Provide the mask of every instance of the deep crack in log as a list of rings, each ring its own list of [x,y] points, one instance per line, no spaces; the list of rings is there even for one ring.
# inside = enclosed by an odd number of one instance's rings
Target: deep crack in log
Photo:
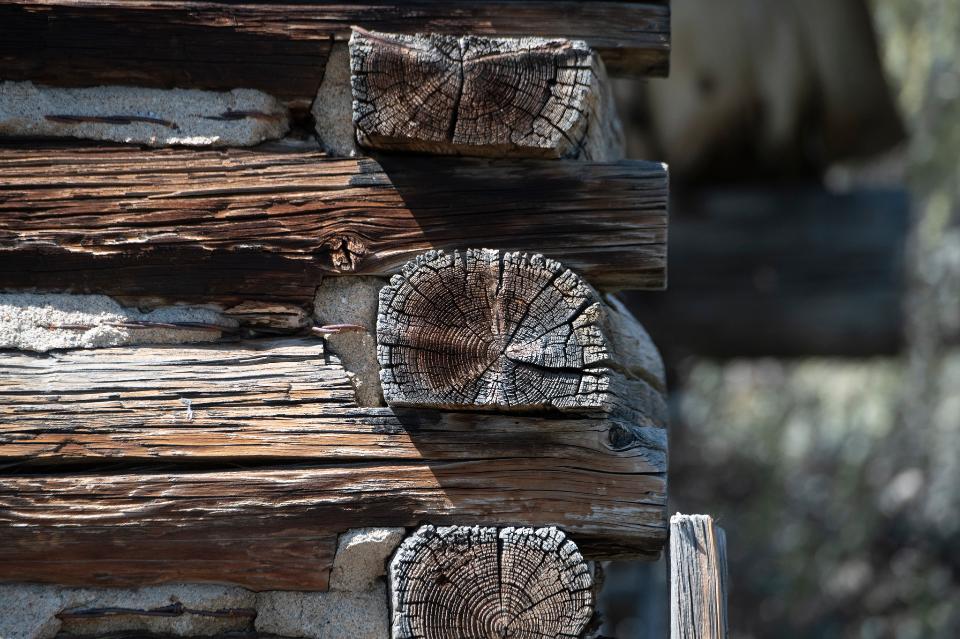
[[[539,255],[470,248],[464,252],[430,251],[414,259],[381,292],[378,319],[378,355],[385,400],[391,405],[455,409],[597,411],[627,415],[632,421],[664,426],[662,364],[645,331],[621,308],[609,308],[581,278],[558,262]]]
[[[623,155],[622,133],[611,102],[604,67],[598,56],[582,41],[536,38],[491,38],[471,36],[386,34],[355,29],[350,44],[354,120],[360,145],[375,149],[469,155],[601,159],[617,159]]]
[[[428,525],[420,528],[402,544],[390,564],[390,578],[393,616],[392,631],[394,639],[445,639],[451,637],[469,637],[473,639],[539,639],[543,638],[572,639],[579,637],[592,617],[594,598],[591,571],[574,543],[556,528],[433,527]]]

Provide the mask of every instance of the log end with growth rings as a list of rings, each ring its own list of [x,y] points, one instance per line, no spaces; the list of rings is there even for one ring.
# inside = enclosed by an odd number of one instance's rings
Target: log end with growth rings
[[[350,42],[351,75],[354,120],[360,145],[370,148],[448,154],[535,157],[575,157],[580,155],[589,129],[599,109],[601,65],[590,47],[582,41],[536,38],[497,38],[432,34],[410,35],[371,32],[355,27]]]
[[[389,573],[391,590],[393,639],[448,639],[452,637],[469,637],[473,639],[541,639],[546,637],[564,639],[579,638],[593,616],[594,596],[591,570],[574,543],[556,528],[435,527],[428,525],[422,527],[404,541],[391,561]]]
[[[390,405],[451,409],[604,411],[609,402],[610,375],[608,347],[601,326],[605,315],[595,291],[560,263],[542,256],[485,249],[469,249],[464,252],[429,251],[407,264],[381,292],[377,326],[379,359],[385,399]]]

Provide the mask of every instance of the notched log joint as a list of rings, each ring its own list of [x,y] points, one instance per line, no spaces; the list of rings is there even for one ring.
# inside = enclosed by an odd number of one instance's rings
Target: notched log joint
[[[665,427],[665,411],[662,395],[662,365],[652,343],[636,322],[631,323],[633,343],[623,347],[626,319],[622,310],[609,308],[580,277],[557,262],[539,255],[471,248],[464,252],[430,251],[412,261],[381,291],[378,321],[378,355],[385,400],[392,406],[520,411],[598,412],[627,417],[631,424]],[[632,431],[625,431],[614,446],[626,446]]]
[[[601,159],[622,158],[622,134],[611,103],[604,65],[585,42],[537,38],[491,38],[471,36],[387,34],[355,28],[350,41],[351,80],[353,92],[353,115],[359,143],[367,148],[465,155]]]

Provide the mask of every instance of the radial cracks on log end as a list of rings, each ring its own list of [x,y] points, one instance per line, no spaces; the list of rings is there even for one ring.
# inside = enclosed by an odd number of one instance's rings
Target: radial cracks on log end
[[[556,637],[572,639],[581,636],[593,617],[594,583],[590,568],[573,542],[556,528],[428,527],[422,527],[404,541],[390,564],[391,597],[393,605],[393,636],[397,639],[437,639],[460,635],[488,639],[502,639],[506,637]]]
[[[471,249],[463,253],[429,252],[406,266],[381,293],[378,326],[378,351],[387,402],[396,405],[479,408],[587,410],[603,408],[610,385],[607,348],[600,324],[602,313],[596,293],[563,265],[537,255]]]
[[[355,28],[351,43],[351,65],[355,124],[360,141],[375,148],[399,148],[456,154],[472,147],[481,155],[495,150],[499,153],[514,151],[524,155],[575,157],[583,155],[593,114],[591,94],[596,93],[597,61],[586,43],[541,39],[484,38],[473,36],[421,35],[415,36],[374,33]],[[385,83],[381,76],[395,77],[399,73],[403,80]],[[390,73],[377,70],[386,67]]]

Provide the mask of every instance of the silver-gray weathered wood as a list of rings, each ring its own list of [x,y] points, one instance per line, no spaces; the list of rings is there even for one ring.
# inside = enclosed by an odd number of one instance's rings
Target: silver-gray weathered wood
[[[603,415],[517,415],[358,407],[347,374],[318,338],[289,338],[200,345],[174,345],[63,351],[42,355],[8,351],[0,361],[0,579],[81,585],[128,586],[167,582],[215,581],[268,590],[324,590],[338,534],[350,528],[435,524],[561,526],[590,558],[656,557],[666,539],[666,429]]]
[[[563,158],[609,161],[624,157],[623,137],[603,62],[585,42],[542,38],[493,38],[470,36],[390,34],[355,29],[350,42],[351,81],[353,93],[353,117],[359,143],[366,148],[460,155]]]
[[[407,264],[381,292],[378,320],[378,354],[385,400],[389,405],[449,409],[596,411],[627,416],[635,423],[665,426],[664,381],[659,355],[642,328],[621,306],[610,307],[577,275],[558,262],[539,255],[483,249],[469,249],[464,252],[429,251]]]
[[[670,519],[671,623],[671,639],[726,639],[728,632],[727,607],[727,586],[726,543],[723,530],[714,524],[712,517],[705,515],[684,515],[678,513]]]
[[[392,559],[389,572],[392,609],[392,639],[447,639],[451,637],[469,637],[473,639],[533,638],[578,639],[592,618],[594,602],[594,584],[590,568],[575,544],[556,528],[507,528],[455,526],[436,528],[427,524],[405,540]]]

